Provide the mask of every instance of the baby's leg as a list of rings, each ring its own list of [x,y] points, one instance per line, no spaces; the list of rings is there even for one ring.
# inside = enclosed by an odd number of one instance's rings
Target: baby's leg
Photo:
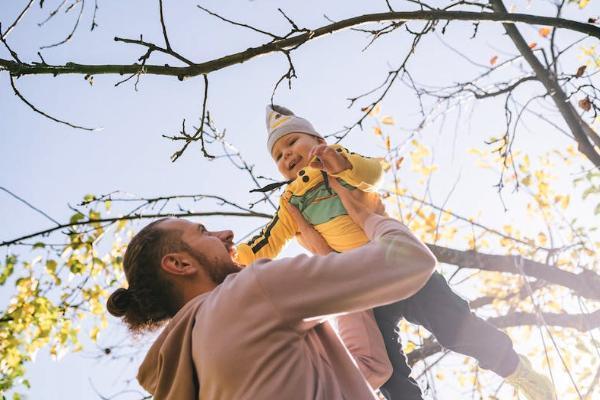
[[[384,339],[386,349],[393,368],[392,375],[385,384],[381,387],[381,391],[385,394],[388,400],[422,400],[422,395],[421,390],[415,380],[410,377],[411,370],[406,361],[399,338],[397,325],[401,317],[402,301],[373,309],[376,321]]]
[[[434,272],[431,278],[421,290],[411,297],[402,302],[402,314],[408,321],[421,325],[432,333],[443,347],[474,358],[478,361],[481,368],[492,370],[503,378],[514,372],[519,361],[518,354],[514,351],[511,339],[503,332],[472,313],[467,302],[452,291],[445,279],[440,273]]]

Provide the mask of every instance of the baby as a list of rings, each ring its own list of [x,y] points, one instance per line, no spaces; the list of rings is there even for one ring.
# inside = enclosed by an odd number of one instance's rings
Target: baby
[[[366,157],[352,152],[339,145],[329,146],[308,120],[297,116],[285,107],[273,105],[267,107],[266,121],[268,132],[267,147],[280,172],[288,181],[276,214],[260,233],[247,242],[237,247],[237,261],[243,265],[249,265],[259,258],[275,258],[289,240],[299,233],[298,223],[290,211],[290,204],[297,208],[307,222],[318,232],[333,251],[342,252],[364,245],[368,240],[361,228],[350,218],[337,194],[329,185],[329,179],[336,179],[347,189],[374,193],[384,177],[380,159]],[[507,335],[471,312],[467,302],[454,293],[442,275],[435,272],[425,286],[410,298],[374,310],[375,318],[385,342],[387,353],[393,368],[392,376],[382,387],[382,392],[390,399],[422,399],[422,394],[417,384],[409,375],[411,371],[403,354],[397,328],[400,317],[422,326],[431,332],[443,347],[477,359],[481,367],[493,371],[521,390],[529,400],[554,400],[552,385],[546,377],[534,371],[526,357],[516,354],[511,340]]]

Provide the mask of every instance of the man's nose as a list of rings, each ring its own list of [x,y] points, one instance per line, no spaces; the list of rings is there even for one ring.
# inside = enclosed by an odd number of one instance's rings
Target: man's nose
[[[214,233],[214,235],[218,237],[221,241],[226,242],[231,242],[233,241],[234,233],[230,230],[225,230],[223,231],[219,231]]]

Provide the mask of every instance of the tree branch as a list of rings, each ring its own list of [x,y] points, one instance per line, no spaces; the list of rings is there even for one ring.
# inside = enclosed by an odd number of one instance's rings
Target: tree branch
[[[72,128],[84,130],[89,131],[99,131],[101,128],[90,128],[77,125],[71,123],[66,121],[61,120],[51,116],[37,108],[26,99],[17,89],[15,85],[13,76],[10,76],[10,83],[13,90],[16,96],[28,106],[35,112],[55,122],[66,125]]]
[[[28,4],[24,7],[20,14],[16,17],[15,21],[3,32],[0,31],[0,35],[2,39],[6,39],[6,38],[14,28],[20,21],[24,16],[30,8],[34,0],[29,0]]]
[[[494,255],[470,251],[464,251],[428,244],[428,246],[440,262],[457,266],[461,268],[466,268],[515,274],[520,274],[516,264],[522,262],[523,270],[526,275],[532,277],[569,288],[579,295],[591,299],[600,300],[600,275],[590,270],[585,270],[577,274],[560,269],[555,266],[526,259],[519,260],[521,256]]]
[[[587,125],[574,110],[567,97],[554,75],[547,69],[542,64],[534,54],[529,46],[514,24],[504,23],[504,27],[507,33],[519,51],[533,70],[537,78],[544,86],[552,98],[555,104],[574,136],[578,144],[579,151],[587,157],[596,167],[600,167],[600,155],[594,148],[588,137],[588,132],[584,129],[583,124]],[[489,0],[495,11],[501,13],[506,13],[506,8],[501,0]]]
[[[67,228],[71,228],[77,226],[82,226],[94,223],[114,222],[128,220],[132,220],[151,219],[167,217],[179,218],[186,217],[199,217],[221,216],[244,217],[255,217],[271,219],[272,215],[256,212],[241,212],[216,211],[212,212],[184,212],[163,214],[165,213],[145,214],[137,213],[119,217],[91,219],[82,220],[68,223],[64,223],[57,226],[9,240],[0,243],[0,247],[18,244],[20,241],[39,236],[44,236],[59,230]]]
[[[280,40],[274,40],[266,44],[205,62],[185,67],[176,67],[160,65],[145,65],[145,72],[149,74],[175,76],[182,78],[207,74],[237,64],[241,63],[262,55],[288,49],[302,44],[311,40],[356,26],[371,22],[392,21],[434,21],[438,20],[461,21],[487,21],[513,24],[518,22],[567,29],[595,37],[600,39],[600,27],[590,24],[558,18],[516,13],[488,13],[461,11],[428,10],[427,11],[393,12],[367,14],[342,20],[307,32],[303,32]],[[13,75],[30,75],[51,74],[55,75],[70,74],[130,74],[139,72],[140,68],[139,64],[127,65],[87,65],[68,62],[64,65],[30,64],[18,63],[7,60],[0,59],[0,67],[8,71]]]

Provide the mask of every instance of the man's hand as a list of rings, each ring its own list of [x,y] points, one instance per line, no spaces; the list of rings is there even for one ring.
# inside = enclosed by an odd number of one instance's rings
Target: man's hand
[[[287,202],[283,202],[284,206],[296,223],[300,234],[299,234],[297,238],[300,244],[306,249],[313,253],[313,254],[324,255],[328,254],[333,251],[319,232],[316,231],[312,225],[310,225],[295,206]]]
[[[329,183],[331,187],[338,195],[352,220],[364,230],[364,224],[367,218],[373,214],[385,215],[385,208],[379,196],[375,193],[370,193],[364,192],[358,189],[352,190],[347,189],[341,185],[335,177],[330,177]]]
[[[308,155],[308,159],[311,160],[315,157],[318,159],[310,162],[310,166],[324,171],[331,175],[335,175],[340,173],[345,170],[352,168],[352,164],[342,155],[327,145],[324,144],[313,147]]]

